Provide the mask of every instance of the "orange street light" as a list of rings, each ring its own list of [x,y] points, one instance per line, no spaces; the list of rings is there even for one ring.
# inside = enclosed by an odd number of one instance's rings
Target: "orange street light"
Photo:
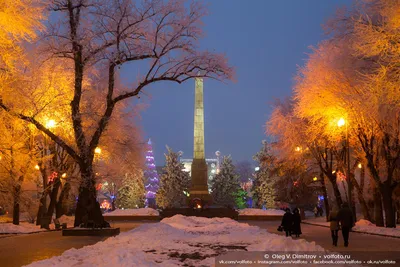
[[[101,154],[101,150],[102,152],[101,148],[97,147],[95,149],[95,153],[97,154]]]
[[[360,162],[358,165],[359,166],[357,167],[361,169],[362,168],[362,164]]]
[[[346,122],[344,118],[340,118],[337,124],[340,128],[341,127],[345,125],[346,123]]]
[[[295,149],[296,153],[297,152],[301,151],[301,147],[297,146]]]
[[[319,178],[315,177],[314,176],[313,181],[317,181],[318,179]]]
[[[35,165],[34,167],[36,170],[40,170],[40,169],[39,165]]]
[[[62,178],[66,178],[67,176],[66,172],[65,174],[64,172],[62,175]]]
[[[51,119],[49,120],[47,120],[46,123],[46,128],[50,129],[55,127],[56,125],[56,124],[55,120]]]

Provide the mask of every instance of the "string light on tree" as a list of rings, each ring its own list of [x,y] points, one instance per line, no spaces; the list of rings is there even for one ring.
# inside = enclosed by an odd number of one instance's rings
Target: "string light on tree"
[[[151,139],[149,139],[147,143],[146,160],[145,165],[146,163],[146,169],[144,172],[145,181],[146,197],[146,206],[150,206],[155,205],[155,201],[156,193],[159,187],[159,179],[155,163]]]

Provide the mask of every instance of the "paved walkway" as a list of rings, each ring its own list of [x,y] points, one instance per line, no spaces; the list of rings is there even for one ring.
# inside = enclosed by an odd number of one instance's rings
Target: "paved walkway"
[[[86,237],[64,236],[61,235],[61,231],[53,231],[40,233],[8,236],[0,239],[0,266],[5,267],[18,267],[32,263],[30,262],[41,260],[60,255],[65,251],[72,248],[81,248],[88,245],[92,245],[100,241],[107,239],[107,237]],[[111,227],[120,227],[121,231],[127,231],[137,227],[142,224],[141,222],[122,223],[111,223]]]
[[[63,237],[59,231],[40,233],[5,237],[0,239],[0,265],[6,267],[19,267],[30,263],[36,261],[60,255],[66,250],[73,248],[80,248],[87,245],[91,245],[106,239],[106,237]],[[354,255],[358,251],[370,252],[375,251],[391,251],[394,259],[400,260],[400,239],[368,235],[366,234],[350,233],[350,244],[348,248],[344,248],[342,236],[339,239],[339,247],[332,246],[329,228],[303,224],[302,229],[303,235],[300,237],[310,242],[315,242],[319,245],[330,251],[347,252]],[[276,230],[280,222],[274,221],[270,222],[256,221],[248,221],[247,224],[258,226],[267,230],[272,233],[284,235]],[[112,225],[114,227],[120,227],[122,232],[135,228],[144,223],[153,223],[151,222],[119,222]]]
[[[380,260],[395,260],[398,264],[394,266],[400,266],[400,239],[366,234],[350,232],[349,247],[344,247],[343,239],[339,231],[339,238],[338,247],[333,246],[330,234],[330,229],[325,227],[313,225],[303,224],[301,225],[302,233],[300,239],[304,239],[310,242],[314,242],[327,250],[332,251],[349,254],[357,258],[360,254],[360,252],[366,253],[381,252],[389,252],[388,255],[383,256],[386,258]],[[269,230],[268,232],[280,235],[285,235],[284,233],[276,231],[280,223],[280,222],[249,221],[245,223]]]

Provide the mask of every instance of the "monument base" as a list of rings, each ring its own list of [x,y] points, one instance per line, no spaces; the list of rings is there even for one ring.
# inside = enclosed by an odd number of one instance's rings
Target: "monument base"
[[[208,218],[212,218],[216,217],[221,218],[225,217],[237,220],[238,218],[238,213],[236,210],[224,207],[212,206],[207,208],[201,209],[196,209],[188,207],[178,208],[171,208],[165,209],[160,212],[160,218],[162,219],[167,217],[171,217],[178,214],[186,216],[204,217]]]

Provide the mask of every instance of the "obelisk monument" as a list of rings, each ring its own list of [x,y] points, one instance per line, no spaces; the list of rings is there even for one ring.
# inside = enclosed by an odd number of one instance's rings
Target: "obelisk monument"
[[[203,92],[203,78],[195,78],[195,94],[194,117],[194,153],[193,160],[191,168],[191,179],[192,185],[190,191],[190,199],[199,198],[204,201],[209,203],[211,201],[211,197],[208,190],[208,186],[207,165],[205,159],[204,131],[204,115]]]

